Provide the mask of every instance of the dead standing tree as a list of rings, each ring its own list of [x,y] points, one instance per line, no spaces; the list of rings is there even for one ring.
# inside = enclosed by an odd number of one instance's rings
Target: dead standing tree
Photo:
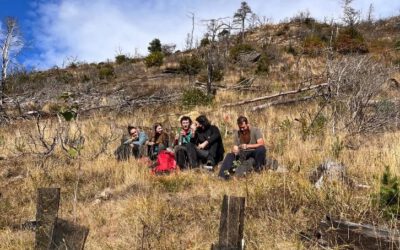
[[[368,56],[359,56],[348,58],[343,60],[332,62],[328,65],[329,76],[328,80],[331,94],[330,105],[333,118],[333,130],[345,130],[352,134],[368,132],[377,132],[383,129],[392,128],[399,122],[400,116],[399,104],[393,100],[385,98],[385,88],[388,84],[392,70]]]
[[[18,24],[15,18],[7,17],[5,20],[5,28],[2,32],[0,29],[0,42],[1,50],[0,52],[2,57],[1,66],[0,92],[0,109],[4,108],[3,107],[3,102],[4,90],[6,83],[7,75],[9,64],[13,58],[15,58],[24,45]]]
[[[216,79],[215,75],[218,71],[222,70],[223,66],[218,48],[216,41],[217,35],[225,28],[229,28],[227,24],[223,20],[227,18],[218,18],[220,19],[201,20],[207,24],[207,33],[211,39],[210,41],[210,45],[206,47],[202,54],[206,64],[207,68],[207,94],[210,95],[212,94],[212,82]]]

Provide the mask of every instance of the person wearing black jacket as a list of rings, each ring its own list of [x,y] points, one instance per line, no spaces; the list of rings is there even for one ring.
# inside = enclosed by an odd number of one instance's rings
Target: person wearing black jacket
[[[191,146],[190,147],[189,157],[192,157],[192,162],[194,162],[197,166],[201,163],[206,163],[205,168],[212,170],[219,162],[223,160],[224,149],[220,132],[217,126],[211,124],[207,117],[203,114],[196,118],[196,119],[192,129],[194,132],[190,141]]]

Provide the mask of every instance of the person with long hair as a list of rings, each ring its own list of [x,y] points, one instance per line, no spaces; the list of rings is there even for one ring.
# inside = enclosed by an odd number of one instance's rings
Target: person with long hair
[[[157,159],[158,153],[162,150],[164,150],[168,148],[169,144],[169,137],[167,133],[163,130],[163,127],[161,123],[155,123],[153,127],[153,133],[151,139],[147,142],[148,148],[148,155],[151,160],[153,160]]]
[[[204,167],[209,170],[213,170],[216,165],[223,159],[224,149],[220,132],[217,126],[211,124],[207,117],[205,115],[201,115],[196,118],[195,122],[192,126],[193,134],[191,140],[189,152],[189,156],[196,166],[200,164],[205,164]]]

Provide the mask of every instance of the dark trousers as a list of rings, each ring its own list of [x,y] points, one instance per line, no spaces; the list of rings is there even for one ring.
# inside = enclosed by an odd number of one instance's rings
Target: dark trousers
[[[192,167],[192,163],[190,161],[187,148],[186,145],[178,145],[180,146],[176,146],[174,150],[175,152],[175,157],[177,164],[178,165],[180,169],[184,169]]]
[[[190,162],[192,167],[198,167],[200,163],[204,163],[209,162],[213,165],[216,165],[218,162],[218,157],[217,153],[218,149],[218,143],[214,143],[205,149],[198,149],[196,145],[192,143],[189,143],[185,145],[188,153],[189,161]]]
[[[115,154],[118,161],[129,160],[130,157],[133,156],[137,159],[137,158],[141,157],[141,153],[140,146],[135,144],[133,144],[133,148],[131,145],[127,144],[121,144],[114,153]]]
[[[248,158],[253,158],[255,163],[253,167],[254,167],[256,171],[260,171],[265,163],[266,155],[266,150],[265,146],[261,146],[253,150],[245,151],[240,155],[236,155],[232,153],[228,153],[225,158],[221,166],[221,168],[219,174],[220,177],[226,177],[226,171],[231,171],[233,167],[233,163],[236,159],[241,161],[250,159]]]

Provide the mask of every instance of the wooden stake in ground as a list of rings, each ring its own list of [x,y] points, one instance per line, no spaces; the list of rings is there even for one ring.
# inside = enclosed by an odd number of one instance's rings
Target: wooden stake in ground
[[[212,245],[212,250],[221,250],[225,249],[238,250],[244,249],[244,241],[243,237],[245,208],[245,197],[236,197],[224,195],[221,211],[221,215],[219,233],[219,241],[217,245]]]
[[[60,188],[39,188],[37,194],[37,207],[36,220],[39,225],[36,232],[35,243],[35,249],[40,250],[45,250],[50,249],[52,241],[53,233],[57,217],[59,207],[60,197]]]
[[[38,226],[36,230],[35,243],[35,250],[60,250],[75,249],[80,250],[84,248],[84,245],[89,232],[88,228],[83,226],[77,225],[66,220],[58,218],[58,211],[60,203],[60,188],[38,188],[36,223]]]

